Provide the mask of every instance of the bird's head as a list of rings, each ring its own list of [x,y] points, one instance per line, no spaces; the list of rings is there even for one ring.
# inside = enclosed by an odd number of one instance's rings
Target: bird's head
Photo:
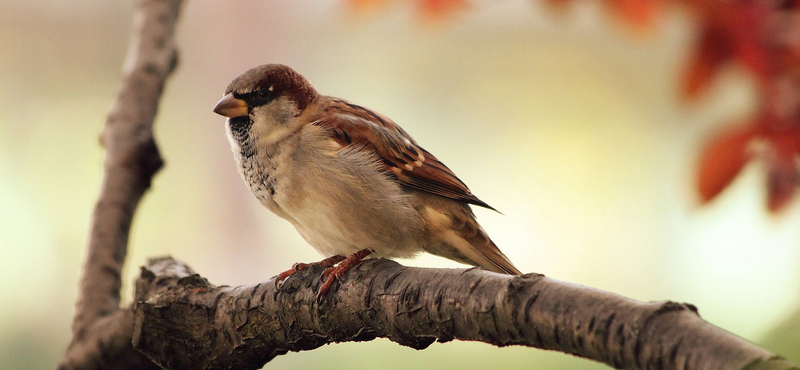
[[[274,142],[301,128],[303,121],[297,119],[318,97],[318,93],[304,77],[288,66],[277,64],[269,64],[253,68],[236,77],[226,88],[224,97],[218,102],[213,111],[228,118],[228,124],[232,134],[245,134],[258,137],[269,142]]]

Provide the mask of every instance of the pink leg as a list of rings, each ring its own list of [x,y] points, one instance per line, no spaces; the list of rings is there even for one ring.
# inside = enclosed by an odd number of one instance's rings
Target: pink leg
[[[335,265],[335,264],[345,260],[345,257],[337,255],[329,257],[318,262],[310,263],[295,263],[292,268],[283,272],[279,274],[276,279],[276,284],[280,283],[290,276],[297,272],[313,266],[317,266],[330,267]]]
[[[332,284],[335,279],[341,280],[342,276],[350,269],[361,263],[361,261],[372,253],[372,250],[364,249],[350,255],[342,260],[338,266],[331,266],[324,270],[321,277],[326,281],[321,285],[317,296],[317,300],[326,295]]]

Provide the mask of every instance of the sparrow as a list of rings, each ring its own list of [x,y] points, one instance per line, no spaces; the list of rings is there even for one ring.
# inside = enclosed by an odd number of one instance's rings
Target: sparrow
[[[325,295],[335,279],[342,279],[344,273],[367,257],[409,258],[422,251],[499,273],[517,275],[522,274],[497,247],[478,223],[469,205],[493,208],[475,196],[453,172],[432,154],[417,144],[411,136],[392,120],[374,111],[342,99],[320,95],[302,75],[286,65],[268,64],[253,68],[236,77],[212,111],[226,117],[226,131],[239,173],[256,198],[269,210],[290,222],[307,242],[326,258],[313,264],[299,263],[277,276],[276,283],[311,265],[325,266],[318,298]]]

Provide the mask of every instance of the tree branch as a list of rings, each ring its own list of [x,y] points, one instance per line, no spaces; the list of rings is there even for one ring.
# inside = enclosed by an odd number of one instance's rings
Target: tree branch
[[[109,113],[100,142],[106,147],[105,173],[98,201],[94,210],[87,252],[72,329],[73,337],[59,368],[99,368],[116,354],[137,355],[134,351],[124,350],[131,344],[118,342],[120,335],[130,335],[132,314],[126,310],[120,311],[121,270],[126,256],[130,226],[136,208],[145,191],[149,188],[152,178],[163,163],[153,138],[152,127],[164,83],[177,64],[177,50],[172,39],[182,0],[139,0],[136,5],[131,39],[123,70],[123,77],[118,96]],[[126,365],[138,362],[133,359],[125,359]]]
[[[557,281],[535,274],[514,277],[478,270],[408,268],[388,260],[370,260],[355,268],[318,304],[315,299],[321,268],[310,268],[294,275],[277,289],[273,280],[251,286],[231,287],[213,285],[183,264],[170,258],[150,260],[137,282],[133,344],[160,366],[172,369],[257,369],[276,356],[292,351],[310,350],[331,342],[362,341],[383,337],[412,348],[424,349],[435,341],[446,342],[454,339],[480,341],[500,346],[520,345],[560,351],[603,362],[617,368],[646,369],[790,369],[793,365],[764,350],[701,319],[693,305],[670,302],[644,303],[595,289]]]

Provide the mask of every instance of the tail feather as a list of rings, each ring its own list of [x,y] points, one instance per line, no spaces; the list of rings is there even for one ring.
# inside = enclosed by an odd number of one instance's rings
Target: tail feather
[[[474,252],[468,254],[473,255],[478,254],[480,258],[473,258],[473,261],[479,266],[495,272],[513,275],[520,275],[522,274],[513,264],[506,255],[502,253],[496,245],[474,219],[466,222],[465,228],[460,231],[459,235],[468,242],[470,247]]]
[[[449,226],[439,231],[441,241],[448,247],[443,250],[433,250],[429,252],[464,263],[485,268],[494,272],[512,275],[518,275],[522,274],[504,254],[498,248],[478,223],[470,209],[467,205],[463,205],[462,212],[454,212],[448,215]]]
[[[415,193],[414,202],[416,203],[415,208],[419,211],[432,242],[423,247],[427,252],[470,265],[482,267],[494,272],[512,275],[518,275],[522,274],[504,254],[498,248],[478,223],[473,212],[467,204],[458,202],[438,196],[422,193]]]

